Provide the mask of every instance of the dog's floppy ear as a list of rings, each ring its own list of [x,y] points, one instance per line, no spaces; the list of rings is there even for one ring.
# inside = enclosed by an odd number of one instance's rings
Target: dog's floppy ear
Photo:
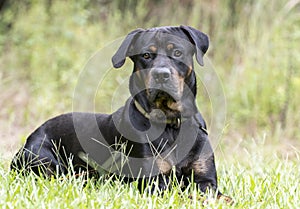
[[[202,66],[203,66],[203,56],[206,52],[209,46],[209,40],[207,35],[191,27],[187,26],[180,26],[180,27],[185,33],[189,38],[191,42],[195,45],[196,49],[196,59],[198,63]]]
[[[121,45],[117,51],[112,58],[113,67],[118,68],[122,67],[125,62],[126,58],[128,55],[128,50],[137,34],[143,31],[143,29],[137,29],[129,33],[123,41]]]

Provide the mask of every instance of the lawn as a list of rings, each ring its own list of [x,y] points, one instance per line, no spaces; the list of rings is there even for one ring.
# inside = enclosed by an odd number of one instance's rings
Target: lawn
[[[1,163],[0,172],[0,204],[2,208],[198,208],[202,207],[207,208],[299,208],[300,195],[299,186],[300,182],[299,167],[300,151],[290,147],[291,151],[289,156],[276,154],[276,147],[271,147],[266,153],[265,144],[261,143],[250,149],[239,145],[243,150],[236,154],[236,148],[233,149],[231,155],[217,152],[217,166],[220,190],[225,194],[231,196],[234,200],[234,205],[228,205],[225,201],[216,200],[212,194],[206,194],[202,196],[193,189],[192,186],[185,191],[181,192],[178,186],[174,185],[171,189],[167,190],[163,196],[157,194],[151,195],[147,193],[140,194],[135,182],[130,185],[108,179],[97,180],[87,179],[83,176],[75,178],[74,176],[48,179],[38,178],[33,175],[26,176],[26,178],[17,174],[8,172],[7,163]]]

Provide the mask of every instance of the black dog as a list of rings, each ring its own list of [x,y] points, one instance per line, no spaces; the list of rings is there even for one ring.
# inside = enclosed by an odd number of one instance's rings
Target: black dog
[[[49,120],[42,125],[29,136],[24,147],[17,153],[10,168],[22,171],[32,171],[40,175],[53,175],[57,173],[69,173],[68,165],[71,163],[75,172],[95,170],[94,161],[98,164],[97,172],[105,170],[130,179],[144,178],[151,179],[158,176],[159,182],[158,186],[162,191],[168,186],[169,180],[175,176],[182,184],[187,185],[193,179],[203,193],[210,188],[217,192],[217,178],[213,152],[208,140],[205,122],[198,111],[195,103],[196,91],[196,77],[193,68],[193,57],[195,53],[198,64],[203,65],[203,56],[206,52],[209,44],[208,37],[203,33],[193,28],[186,26],[178,27],[159,27],[146,30],[138,29],[129,33],[112,59],[114,68],[119,68],[124,64],[126,57],[130,57],[134,64],[129,86],[131,95],[126,104],[113,114],[74,113],[64,114]]]

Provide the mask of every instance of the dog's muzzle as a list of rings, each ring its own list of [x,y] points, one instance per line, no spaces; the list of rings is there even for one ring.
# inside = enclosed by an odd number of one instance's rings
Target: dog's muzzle
[[[152,68],[150,72],[150,77],[149,90],[150,98],[149,96],[150,101],[154,102],[156,100],[166,100],[175,101],[180,99],[177,94],[178,90],[177,91],[178,86],[173,83],[172,75],[170,69],[165,67],[160,67],[162,68]]]
[[[163,84],[169,82],[169,81],[171,77],[171,73],[169,69],[167,68],[155,68],[151,70],[151,75],[154,80],[157,84]]]

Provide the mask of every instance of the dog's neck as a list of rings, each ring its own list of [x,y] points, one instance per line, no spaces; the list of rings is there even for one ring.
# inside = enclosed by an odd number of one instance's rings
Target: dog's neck
[[[167,124],[171,125],[176,128],[178,128],[182,125],[180,124],[189,118],[181,117],[177,117],[175,118],[168,118],[165,120],[160,120],[162,121],[156,120],[155,121],[155,122]],[[151,114],[147,112],[146,111],[137,100],[134,100],[134,104],[137,110],[146,118],[150,120],[152,120]],[[198,121],[199,127],[207,136],[208,134],[207,129]]]

